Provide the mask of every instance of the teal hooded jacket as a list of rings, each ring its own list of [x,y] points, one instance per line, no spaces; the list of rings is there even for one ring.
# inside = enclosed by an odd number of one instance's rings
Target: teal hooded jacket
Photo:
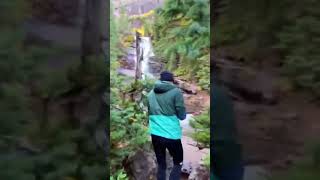
[[[184,120],[186,117],[186,113],[183,96],[181,90],[175,86],[172,82],[164,81],[157,81],[154,86],[153,91],[152,89],[148,95],[148,102],[149,124],[149,130],[150,134],[159,136],[170,139],[181,139],[182,132],[180,125],[180,120]]]

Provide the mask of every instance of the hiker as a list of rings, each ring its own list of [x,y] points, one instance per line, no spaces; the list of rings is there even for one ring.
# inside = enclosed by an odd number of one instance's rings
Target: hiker
[[[236,140],[236,136],[235,118],[233,106],[231,98],[227,95],[227,91],[218,84],[213,84],[211,94],[212,111],[211,132],[211,138],[210,149],[212,158],[211,159],[211,165],[212,177],[218,177],[211,179],[218,180],[242,180],[243,176],[244,170],[241,157],[241,147]]]
[[[160,74],[160,79],[155,84],[153,89],[148,95],[149,130],[151,135],[154,151],[156,155],[158,167],[157,180],[166,180],[166,148],[169,152],[173,159],[173,163],[174,165],[170,174],[170,180],[179,180],[181,175],[181,171],[183,159],[183,148],[181,142],[181,136],[182,134],[180,124],[180,120],[184,120],[186,118],[186,114],[183,96],[181,90],[174,85],[174,79],[173,74],[167,71],[165,71]]]

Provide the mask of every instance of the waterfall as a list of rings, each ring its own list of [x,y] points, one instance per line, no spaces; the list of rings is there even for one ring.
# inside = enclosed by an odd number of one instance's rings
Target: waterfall
[[[150,72],[149,67],[149,58],[154,56],[154,54],[152,46],[151,38],[149,37],[141,37],[140,46],[140,51],[142,54],[143,58],[141,62],[141,65],[142,79],[146,79],[146,77],[151,78],[153,78],[153,76]]]

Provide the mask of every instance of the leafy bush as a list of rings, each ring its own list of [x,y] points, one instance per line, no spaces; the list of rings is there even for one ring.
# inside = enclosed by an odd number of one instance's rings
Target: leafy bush
[[[193,121],[192,119],[190,122],[191,128],[192,126],[195,130],[195,131],[192,135],[193,139],[194,139],[198,142],[203,146],[205,147],[209,147],[210,145],[210,114],[209,110],[207,111],[206,111],[200,115],[195,117]]]
[[[126,174],[123,169],[121,170],[119,170],[116,174],[116,175],[110,177],[110,180],[128,180],[128,178]]]

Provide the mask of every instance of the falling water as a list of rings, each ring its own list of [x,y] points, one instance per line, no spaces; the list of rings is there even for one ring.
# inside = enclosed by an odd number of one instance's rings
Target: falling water
[[[153,78],[153,76],[150,72],[149,65],[149,58],[154,56],[151,40],[151,38],[149,37],[141,37],[140,46],[141,50],[139,51],[144,54],[142,54],[143,58],[141,62],[141,65],[142,79],[146,79],[147,77],[149,78]]]

